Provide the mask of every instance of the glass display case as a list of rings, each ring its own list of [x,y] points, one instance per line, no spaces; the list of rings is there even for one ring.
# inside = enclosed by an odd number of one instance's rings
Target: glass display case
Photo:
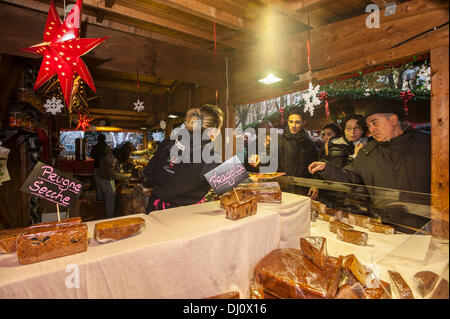
[[[250,288],[252,298],[316,298],[315,292],[322,291],[321,298],[368,299],[444,299],[448,298],[449,263],[448,216],[442,213],[449,208],[443,208],[439,198],[429,194],[312,179],[280,176],[269,181],[279,181],[282,191],[307,196],[311,188],[318,188],[319,196],[311,201],[311,216],[310,237],[304,238],[306,244],[299,246],[300,255],[284,250],[274,252],[277,256],[267,256],[255,268],[255,277]],[[319,267],[311,266],[321,260],[320,255],[342,264],[339,279],[334,279],[335,268],[327,263],[323,274]],[[333,279],[337,284],[337,290],[332,288]],[[267,179],[259,179],[259,182],[267,182]],[[316,278],[323,278],[316,283]]]

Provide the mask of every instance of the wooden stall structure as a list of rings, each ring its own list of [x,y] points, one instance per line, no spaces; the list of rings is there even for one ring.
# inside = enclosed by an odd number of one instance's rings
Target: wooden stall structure
[[[377,66],[425,53],[430,53],[432,74],[431,120],[432,126],[432,191],[436,198],[436,218],[445,222],[435,232],[448,234],[448,82],[449,2],[442,0],[372,0],[246,0],[83,0],[81,38],[96,38],[109,35],[109,39],[83,57],[92,74],[97,91],[87,90],[86,98],[90,116],[95,118],[94,125],[101,123],[131,129],[156,129],[162,119],[167,122],[166,133],[173,127],[173,120],[167,118],[170,112],[183,113],[190,107],[208,103],[221,105],[225,112],[225,127],[235,127],[235,117],[232,105],[250,102],[269,96],[278,96],[288,91],[305,89],[311,78],[320,83],[350,73],[367,70]],[[10,102],[16,94],[16,89],[25,85],[22,74],[33,67],[26,67],[25,60],[39,70],[40,58],[18,50],[41,42],[50,0],[1,0],[0,5],[0,66],[3,88],[0,94],[0,107],[3,128],[7,126],[6,119]],[[275,67],[298,77],[296,81],[272,87],[257,82],[256,77],[268,66]],[[52,132],[71,125],[68,114],[56,115]],[[75,1],[54,0],[60,17],[64,17],[64,6]],[[144,112],[133,111],[133,104],[138,98],[145,103]],[[307,59],[307,42],[309,38],[311,59]],[[8,228],[21,226],[17,224],[7,224]]]

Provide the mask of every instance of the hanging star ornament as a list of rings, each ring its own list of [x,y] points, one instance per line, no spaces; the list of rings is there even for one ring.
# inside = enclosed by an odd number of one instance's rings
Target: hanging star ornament
[[[86,129],[87,128],[91,126],[89,123],[93,120],[95,119],[91,118],[88,118],[88,115],[86,114],[83,115],[79,114],[79,119],[78,124],[76,128],[77,129],[82,128],[84,132]]]
[[[144,102],[139,100],[138,98],[137,102],[133,103],[135,107],[134,107],[133,111],[134,110],[138,112],[140,112],[144,110]]]
[[[76,72],[89,86],[95,93],[96,91],[92,77],[86,66],[80,57],[88,52],[107,39],[109,37],[97,38],[79,38],[80,23],[82,3],[82,0],[78,0],[63,23],[59,17],[55,6],[52,0],[51,2],[43,37],[43,42],[38,44],[21,50],[31,53],[44,56],[35,84],[34,90],[36,90],[55,75],[57,74],[64,97],[66,105],[69,106],[72,95],[73,80]]]

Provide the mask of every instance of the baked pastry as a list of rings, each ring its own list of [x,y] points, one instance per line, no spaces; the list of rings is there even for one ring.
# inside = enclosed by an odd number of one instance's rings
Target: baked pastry
[[[395,229],[391,226],[385,225],[379,222],[370,221],[365,223],[366,227],[369,231],[385,234],[389,235],[394,234],[395,234]]]
[[[225,208],[226,210],[226,217],[227,219],[236,220],[240,219],[256,214],[257,210],[257,202],[256,197],[252,197],[254,198],[245,198],[239,202],[237,202],[230,204]]]
[[[375,223],[377,222],[381,223],[378,220],[364,215],[355,214],[351,213],[348,213],[348,223],[351,225],[359,226],[360,227],[367,228],[367,223],[371,222]]]
[[[335,209],[327,208],[326,210],[326,214],[329,215],[334,216],[335,218],[335,220],[340,220],[342,219],[342,215],[343,211],[339,209]]]
[[[72,224],[81,223],[81,217],[74,217],[76,218],[64,219],[59,222],[38,223],[27,227],[17,228],[4,230],[0,231],[0,254],[12,253],[16,252],[17,244],[17,240],[20,234],[25,231],[32,228],[41,227],[45,227],[59,225],[67,225]]]
[[[367,245],[368,233],[350,229],[338,228],[337,229],[337,239],[345,242],[357,245],[363,246]]]
[[[140,217],[131,217],[129,218],[115,219],[97,223],[94,227],[94,237],[98,242],[103,243],[120,240],[138,234],[142,230],[145,225],[145,220]]]
[[[364,286],[366,283],[366,270],[365,266],[361,264],[355,255],[351,254],[349,255],[348,255],[343,258],[342,267],[344,273],[350,278],[351,278],[353,282],[356,281],[352,279],[354,279],[355,279]]]
[[[17,244],[16,246],[17,240],[18,238],[21,233],[27,229],[25,228],[16,228],[12,229],[8,229],[0,231],[0,254],[4,254],[13,253],[16,251]]]
[[[244,196],[252,197],[256,197],[258,203],[282,203],[282,192],[280,186],[278,182],[266,182],[264,183],[243,183],[239,185],[237,189],[241,191]]]
[[[413,282],[414,286],[421,296],[424,297],[430,293],[432,291],[436,284],[439,277],[438,275],[433,272],[429,271],[420,271],[422,272],[417,272],[413,277]]]
[[[442,278],[437,287],[433,293],[431,297],[431,299],[449,299],[449,283],[447,280],[443,279]]]
[[[263,286],[265,291],[280,298],[295,299],[295,298],[304,299],[334,298],[337,291],[340,279],[342,258],[328,257],[324,271],[322,270],[313,263],[309,258],[305,257],[299,249],[287,248],[283,248],[274,250],[257,263],[254,269],[254,280]]]
[[[80,223],[78,224],[62,225],[58,225],[43,227],[38,227],[30,228],[20,235],[17,242],[17,254],[19,263],[24,264],[29,264],[74,254],[86,251],[88,246],[88,228],[86,224]]]
[[[324,270],[326,265],[327,251],[326,242],[326,238],[322,237],[305,237],[300,239],[300,247],[303,254],[307,257],[318,267],[322,270]]]
[[[319,214],[323,214],[322,215],[326,213],[327,206],[324,204],[320,202],[313,200],[311,200],[311,204],[310,208],[311,212],[311,221],[314,222],[319,215]]]
[[[330,232],[335,233],[337,232],[337,228],[349,229],[353,229],[353,226],[347,224],[338,220],[334,220],[329,222],[329,228]]]
[[[414,299],[414,297],[411,289],[403,278],[400,273],[394,271],[388,270],[388,273],[390,277],[394,287],[397,293],[397,296],[401,299]]]
[[[336,299],[361,299],[364,294],[364,289],[361,284],[358,283],[354,285],[353,286],[348,283],[345,283],[339,287],[338,292],[335,298]]]
[[[59,221],[51,222],[47,222],[34,224],[28,227],[30,228],[41,227],[45,227],[59,225],[65,225],[78,224],[82,222],[82,218],[80,217],[72,217],[74,218],[63,219],[58,222]]]
[[[240,295],[238,291],[232,291],[225,293],[221,294],[206,298],[204,299],[240,299]]]
[[[225,193],[220,196],[220,207],[222,208],[226,208],[228,205],[238,201],[239,200],[243,199],[244,195],[243,195],[241,190],[237,189],[236,192],[234,191],[233,190]],[[237,198],[238,195],[239,198]]]
[[[379,280],[379,282],[377,286],[372,287],[368,288],[366,287],[364,291],[363,298],[364,299],[391,299],[391,291],[390,284],[381,280]]]
[[[258,283],[253,279],[250,280],[249,289],[249,299],[264,299],[264,290],[262,285]]]

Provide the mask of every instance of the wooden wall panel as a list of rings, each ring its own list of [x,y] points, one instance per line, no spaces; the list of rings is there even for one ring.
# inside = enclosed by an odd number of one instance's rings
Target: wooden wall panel
[[[432,174],[431,178],[433,199],[434,214],[433,231],[437,236],[448,238],[449,234],[449,46],[431,49],[431,67],[432,77],[431,84],[432,88],[431,111],[432,137]]]

